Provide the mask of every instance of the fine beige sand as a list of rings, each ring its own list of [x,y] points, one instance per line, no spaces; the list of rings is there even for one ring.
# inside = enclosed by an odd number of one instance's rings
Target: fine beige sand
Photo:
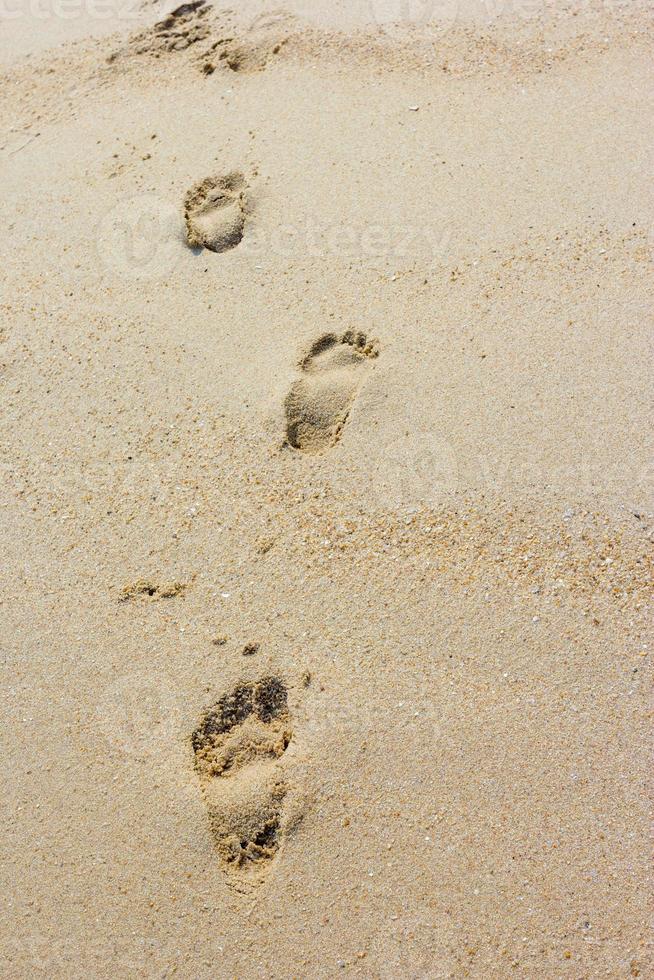
[[[0,15],[1,315],[3,801],[1,975],[10,978],[549,978],[652,978],[651,921],[652,341],[654,15],[650,3],[369,0],[169,4],[16,2]]]

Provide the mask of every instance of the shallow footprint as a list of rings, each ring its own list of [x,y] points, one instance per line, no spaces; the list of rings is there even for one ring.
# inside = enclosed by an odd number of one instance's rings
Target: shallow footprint
[[[203,247],[218,253],[230,250],[240,243],[244,232],[246,212],[245,179],[241,173],[233,172],[221,177],[209,177],[197,184],[187,192],[185,199],[185,216],[188,244],[192,247]]]
[[[254,682],[242,683],[205,712],[192,737],[195,762],[208,814],[210,828],[219,854],[227,869],[236,872],[241,883],[251,883],[267,868],[278,850],[285,827],[284,801],[288,788],[277,762],[287,749],[292,735],[289,718],[286,687],[280,677],[268,676]]]
[[[302,376],[291,388],[285,402],[286,428],[286,440],[293,448],[310,453],[317,453],[336,444],[339,440],[353,403],[371,361],[378,353],[375,343],[368,340],[364,334],[349,331],[342,335],[325,334],[314,343],[300,364]]]

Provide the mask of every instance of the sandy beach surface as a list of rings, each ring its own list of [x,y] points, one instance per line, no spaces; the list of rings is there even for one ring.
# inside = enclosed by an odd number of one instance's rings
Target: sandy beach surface
[[[0,15],[0,165],[2,169],[0,324],[2,564],[2,976],[64,978],[626,978],[651,976],[652,548],[654,529],[652,409],[654,10],[651,3],[379,0],[161,4],[158,0],[6,0]]]

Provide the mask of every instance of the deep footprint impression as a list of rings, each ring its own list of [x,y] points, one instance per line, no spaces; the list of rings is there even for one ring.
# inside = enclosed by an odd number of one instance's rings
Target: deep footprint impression
[[[210,827],[219,855],[227,868],[249,878],[257,871],[266,870],[278,849],[284,829],[283,806],[287,787],[277,761],[286,751],[292,735],[289,718],[286,687],[280,677],[268,676],[254,682],[242,683],[205,712],[192,737],[195,763],[208,813]]]
[[[341,335],[325,334],[314,343],[300,364],[302,376],[291,388],[285,401],[286,439],[289,445],[296,449],[309,453],[316,453],[335,445],[339,440],[354,400],[372,360],[378,355],[376,344],[360,332],[349,331]]]
[[[227,251],[238,245],[242,239],[245,225],[246,209],[245,189],[246,185],[244,176],[238,172],[233,172],[221,177],[209,177],[197,184],[185,195],[184,210],[188,244],[192,247],[202,247],[218,253]]]

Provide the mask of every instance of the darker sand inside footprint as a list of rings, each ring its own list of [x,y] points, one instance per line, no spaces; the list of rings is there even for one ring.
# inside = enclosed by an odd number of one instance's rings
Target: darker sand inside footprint
[[[185,200],[185,216],[188,244],[192,247],[202,247],[218,253],[227,251],[237,246],[242,239],[245,226],[246,207],[245,194],[245,178],[236,171],[221,177],[209,177],[194,186],[187,194]]]
[[[293,384],[285,401],[286,431],[286,442],[294,448],[309,453],[316,453],[331,447],[338,442],[356,396],[372,359],[377,356],[377,346],[362,333],[347,332],[342,335],[326,334],[316,341],[300,364],[302,377]]]

